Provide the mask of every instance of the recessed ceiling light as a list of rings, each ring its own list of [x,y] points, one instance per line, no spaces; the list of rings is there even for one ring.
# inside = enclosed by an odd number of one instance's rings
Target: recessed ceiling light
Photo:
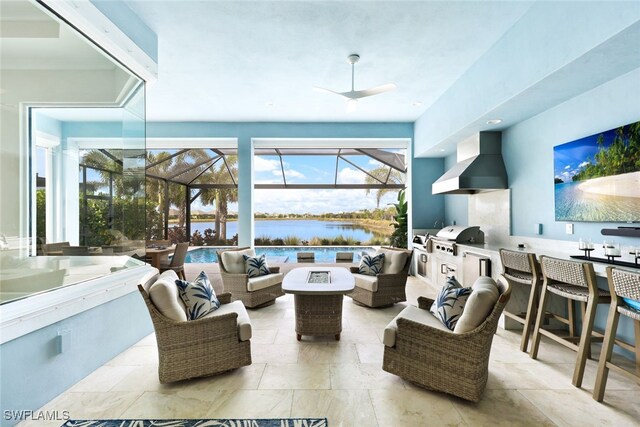
[[[274,107],[275,106],[274,102],[273,102],[269,101],[271,102],[266,102],[266,106],[270,108]]]
[[[412,106],[417,107],[422,105],[422,102],[420,101],[416,101],[412,103]]]
[[[486,124],[491,125],[496,125],[502,123],[502,119],[491,119],[486,122]]]

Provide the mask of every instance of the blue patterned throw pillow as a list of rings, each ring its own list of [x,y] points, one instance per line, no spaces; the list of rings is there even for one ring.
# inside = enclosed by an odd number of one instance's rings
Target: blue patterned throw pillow
[[[472,288],[463,288],[457,280],[452,275],[446,282],[430,309],[430,312],[444,324],[448,329],[453,330],[463,311],[466,302],[472,292]]]
[[[220,303],[216,296],[215,292],[205,272],[203,270],[194,282],[190,282],[182,280],[176,280],[175,282],[178,288],[180,296],[187,308],[187,320],[195,320],[201,318],[214,311],[220,307]]]
[[[360,261],[359,268],[359,274],[375,276],[381,273],[384,264],[384,260],[385,254],[381,253],[377,255],[363,254]]]
[[[257,277],[270,274],[271,273],[268,267],[265,254],[264,254],[254,257],[243,255],[245,266],[245,270],[249,278]]]

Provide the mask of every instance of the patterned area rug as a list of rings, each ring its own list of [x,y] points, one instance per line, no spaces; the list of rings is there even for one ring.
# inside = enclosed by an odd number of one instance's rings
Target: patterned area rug
[[[328,422],[326,418],[281,418],[277,419],[195,419],[173,420],[140,420],[124,419],[102,420],[70,420],[65,422],[61,427],[328,427]]]

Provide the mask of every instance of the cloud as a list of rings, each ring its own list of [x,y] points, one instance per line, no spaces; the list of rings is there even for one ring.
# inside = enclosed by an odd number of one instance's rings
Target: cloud
[[[254,172],[267,172],[272,171],[276,169],[280,169],[280,163],[276,160],[266,159],[262,157],[258,156],[254,156]]]
[[[277,213],[311,213],[315,214],[326,213],[350,212],[365,209],[376,209],[375,190],[366,195],[365,190],[355,189],[322,189],[318,190],[288,189],[259,189],[254,191],[254,206],[255,212]],[[396,193],[388,193],[381,199],[380,208],[386,208],[388,203],[393,203],[397,197]]]
[[[571,168],[571,165],[566,165],[564,169],[568,170],[569,169]]]
[[[302,173],[292,169],[287,169],[289,170],[285,170],[285,174],[287,178],[303,178],[306,176]]]
[[[358,170],[349,168],[350,167],[346,167],[339,171],[338,176],[338,183],[345,184],[363,184],[365,181],[365,174]]]
[[[590,164],[590,162],[589,161],[585,161],[581,163],[580,163],[578,167],[581,168],[583,168]]]

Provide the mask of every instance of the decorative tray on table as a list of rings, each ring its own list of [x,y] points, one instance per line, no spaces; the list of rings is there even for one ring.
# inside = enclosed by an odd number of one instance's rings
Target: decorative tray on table
[[[331,283],[330,271],[311,271],[308,275],[306,282],[312,284],[326,284]]]

